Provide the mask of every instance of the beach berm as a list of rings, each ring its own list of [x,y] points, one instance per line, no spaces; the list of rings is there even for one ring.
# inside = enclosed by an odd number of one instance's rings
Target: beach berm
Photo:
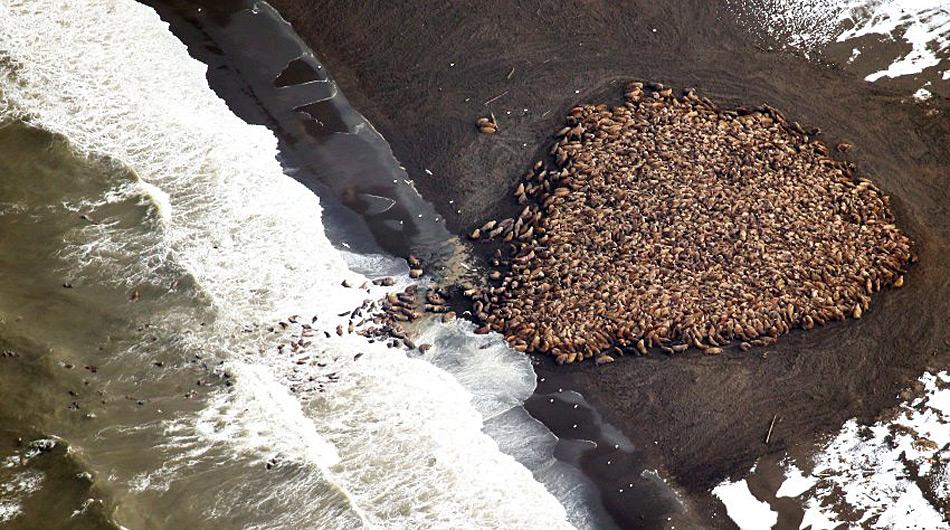
[[[660,84],[630,83],[623,106],[581,105],[572,108],[545,160],[538,160],[519,182],[513,194],[523,208],[517,218],[489,221],[470,232],[471,240],[499,243],[485,287],[474,294],[474,314],[484,325],[501,333],[516,350],[548,353],[564,364],[604,355],[645,354],[652,347],[674,354],[693,347],[716,355],[731,345],[746,349],[769,344],[794,328],[808,329],[836,320],[859,318],[870,307],[872,294],[887,286],[901,287],[908,266],[915,258],[911,239],[897,227],[887,196],[868,180],[856,175],[852,164],[831,159],[827,146],[773,108],[724,110],[689,89],[679,96]]]

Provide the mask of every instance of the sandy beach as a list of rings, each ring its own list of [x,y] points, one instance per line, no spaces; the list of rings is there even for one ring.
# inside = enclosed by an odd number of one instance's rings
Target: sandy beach
[[[517,205],[509,197],[519,178],[546,149],[568,109],[579,102],[618,104],[626,81],[653,80],[678,89],[694,87],[722,106],[771,104],[807,129],[817,128],[828,145],[844,141],[856,146],[846,157],[891,196],[899,224],[917,241],[921,263],[911,271],[904,290],[880,294],[862,320],[837,323],[806,333],[795,331],[774,346],[711,358],[696,354],[626,358],[607,367],[543,365],[538,371],[563,376],[641,447],[655,447],[656,457],[681,486],[692,492],[704,492],[727,476],[749,468],[760,456],[804,448],[852,417],[869,421],[898,400],[897,395],[925,369],[945,366],[950,358],[947,269],[940,257],[948,248],[947,168],[950,139],[946,102],[936,98],[922,106],[835,68],[816,65],[797,55],[766,50],[719,8],[706,2],[468,2],[451,6],[440,4],[354,6],[345,2],[303,2],[276,0],[274,4],[318,53],[353,102],[389,140],[422,193],[442,212],[453,230],[462,234],[488,219],[517,215]],[[498,117],[499,133],[480,135],[473,122],[489,112]],[[774,416],[779,417],[767,446],[763,441]],[[709,518],[716,509],[713,504],[704,507]]]

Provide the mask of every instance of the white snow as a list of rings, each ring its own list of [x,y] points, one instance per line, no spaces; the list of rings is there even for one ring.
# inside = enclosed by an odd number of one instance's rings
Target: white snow
[[[843,43],[869,37],[900,43],[911,48],[865,78],[868,82],[917,74],[938,65],[950,56],[950,3],[946,0],[726,0],[742,25],[751,31],[764,33],[792,48],[811,56],[833,42]],[[847,63],[852,63],[863,51],[855,46]],[[944,70],[942,79],[950,79],[950,70]],[[862,45],[864,53],[874,43]]]
[[[913,95],[913,99],[920,101],[926,101],[932,97],[932,93],[924,87],[919,88]]]
[[[782,484],[776,493],[776,497],[796,497],[800,496],[808,490],[815,486],[817,479],[811,476],[805,476],[793,463],[789,463],[786,470],[786,479]]]
[[[941,510],[933,505],[950,501],[950,372],[943,371],[938,373],[925,373],[919,380],[918,396],[901,404],[893,418],[883,419],[867,427],[852,419],[811,458],[813,466],[807,475],[792,461],[784,463],[786,479],[775,493],[775,497],[800,499],[804,515],[800,528],[813,530],[862,529],[950,529]],[[728,515],[742,529],[768,528],[777,520],[769,504],[754,498],[745,479],[737,482],[723,482],[712,491],[726,506]]]
[[[765,530],[770,529],[777,523],[778,517],[777,512],[773,511],[768,504],[759,500],[753,496],[748,487],[747,480],[743,479],[736,482],[725,481],[713,489],[713,494],[719,498],[726,507],[728,516],[732,519],[741,530]]]

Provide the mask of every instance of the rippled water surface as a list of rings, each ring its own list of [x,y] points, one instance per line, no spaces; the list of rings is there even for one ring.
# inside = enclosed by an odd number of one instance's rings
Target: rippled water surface
[[[151,8],[133,2],[88,1],[68,3],[6,2],[0,4],[0,86],[2,93],[0,209],[4,274],[0,280],[4,433],[0,519],[18,527],[125,526],[131,528],[331,528],[427,526],[566,527],[585,518],[580,504],[571,513],[536,479],[554,466],[553,440],[535,439],[530,461],[512,458],[522,440],[509,436],[504,452],[484,431],[529,428],[533,420],[511,413],[532,392],[535,378],[528,360],[501,346],[476,350],[468,324],[439,325],[427,358],[334,331],[361,302],[384,295],[376,286],[356,289],[372,276],[396,274],[398,287],[408,282],[404,266],[390,258],[349,254],[333,248],[323,231],[320,200],[281,170],[274,134],[239,120],[207,86],[204,65],[192,59]]]

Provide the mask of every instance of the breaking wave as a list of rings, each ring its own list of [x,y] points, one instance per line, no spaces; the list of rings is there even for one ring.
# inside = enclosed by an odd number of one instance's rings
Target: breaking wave
[[[152,295],[153,316],[180,349],[210,358],[231,384],[218,386],[200,411],[174,419],[105,428],[130,445],[146,430],[160,430],[163,438],[154,447],[164,464],[124,478],[129,495],[159,494],[196,473],[203,458],[235,473],[233,479],[210,498],[182,504],[181,510],[198,512],[209,520],[242,521],[247,527],[382,528],[565,528],[582,517],[571,513],[510,454],[531,453],[534,472],[551,464],[553,440],[532,451],[499,446],[483,430],[486,422],[502,422],[535,388],[530,361],[502,346],[477,350],[465,322],[425,330],[435,346],[423,357],[414,358],[359,336],[333,333],[343,313],[384,294],[381,287],[345,288],[367,280],[350,267],[386,274],[403,272],[398,263],[379,257],[343,256],[325,237],[318,198],[283,172],[277,160],[277,139],[265,128],[244,123],[207,87],[205,66],[192,58],[151,9],[131,1],[99,0],[5,0],[0,3],[0,121],[18,120],[64,138],[77,153],[122,167],[126,175],[103,189],[100,196],[64,205],[71,211],[94,216],[117,204],[131,203],[147,212],[139,223],[108,221],[90,223],[66,241],[60,255],[71,276]],[[170,287],[183,280],[199,313],[160,307]],[[296,326],[274,332],[274,324],[295,314],[312,323],[312,331]],[[277,347],[307,332],[308,344],[291,356]],[[144,348],[131,345],[124,355],[141,356]],[[0,508],[0,519],[13,516],[13,505]]]

